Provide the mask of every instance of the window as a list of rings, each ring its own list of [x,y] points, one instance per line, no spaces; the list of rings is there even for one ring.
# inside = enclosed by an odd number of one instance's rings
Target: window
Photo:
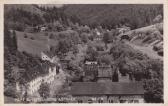
[[[120,103],[125,103],[127,101],[125,100],[120,100]]]
[[[78,103],[83,103],[83,101],[82,100],[78,100]]]
[[[103,103],[103,101],[104,100],[100,99],[99,98],[98,103]]]
[[[139,103],[139,100],[134,100],[134,103]]]
[[[133,100],[129,100],[128,103],[133,103]]]
[[[115,102],[112,100],[107,101],[110,103],[111,103]]]
[[[92,103],[94,102],[90,99],[89,98],[88,103]]]

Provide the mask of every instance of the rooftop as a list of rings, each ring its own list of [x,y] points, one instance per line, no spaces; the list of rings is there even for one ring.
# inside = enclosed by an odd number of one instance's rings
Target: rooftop
[[[143,95],[144,93],[143,85],[142,82],[128,82],[130,83],[121,82],[123,83],[119,82],[112,82],[104,83],[100,82],[102,83],[92,82],[76,82],[72,83],[72,85],[70,93],[73,95],[100,95],[104,94],[111,95],[109,94],[114,95]]]
[[[51,58],[54,57],[54,54],[50,51],[44,51],[42,52]]]

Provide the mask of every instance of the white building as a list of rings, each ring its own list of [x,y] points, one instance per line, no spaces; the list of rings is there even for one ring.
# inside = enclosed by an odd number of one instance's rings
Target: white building
[[[48,30],[47,29],[47,27],[42,27],[40,28],[41,32]]]
[[[40,76],[34,79],[33,79],[26,84],[27,85],[27,89],[22,85],[20,85],[17,81],[16,85],[16,89],[18,92],[22,92],[22,95],[25,91],[26,90],[28,91],[26,92],[30,95],[31,95],[38,91],[42,82],[45,82],[49,84],[54,81],[56,74],[56,66],[52,67],[50,67],[48,71],[49,71],[48,74],[44,75],[45,76]]]
[[[37,92],[40,87],[40,86],[43,81],[49,84],[54,81],[55,75],[56,77],[56,66],[54,67],[50,67],[49,69],[49,73],[47,75],[38,77],[35,79],[34,79],[28,83],[28,94],[32,95],[33,93]]]
[[[19,93],[20,92],[24,93],[26,89],[28,91],[26,92],[30,95],[31,95],[38,91],[42,82],[45,82],[49,84],[54,81],[56,74],[56,70],[57,66],[56,65],[52,65],[50,66],[49,66],[48,70],[48,74],[40,76],[36,77],[38,78],[33,79],[26,84],[27,88],[26,88],[22,85],[17,82],[16,85],[16,89]],[[57,62],[57,61],[56,57],[50,58],[49,56],[42,52],[41,55],[41,59],[45,61],[47,61],[52,64]]]
[[[98,64],[97,61],[86,61],[85,64],[88,65],[94,64]]]

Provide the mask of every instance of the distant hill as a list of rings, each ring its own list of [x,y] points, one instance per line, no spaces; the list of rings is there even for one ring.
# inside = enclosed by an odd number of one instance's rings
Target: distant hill
[[[45,12],[38,8],[38,6],[30,4],[8,4],[4,5],[4,21],[5,19],[4,23],[8,25],[10,29],[19,30],[17,31],[22,31],[26,28],[24,27],[30,26],[34,26],[39,25],[44,23],[44,20],[43,15]]]
[[[109,4],[83,4],[75,5],[77,4],[73,4],[69,5],[66,5],[65,8],[65,13],[70,17],[74,17],[79,18],[82,24],[87,24],[91,26],[102,25],[102,26],[113,27],[118,24],[122,23],[126,23],[130,25],[133,29],[136,28],[146,26],[151,24],[152,23],[152,19],[158,15],[158,14],[162,14],[162,5],[140,5],[122,4],[113,4],[115,5]]]
[[[11,4],[7,4],[3,7],[6,9],[3,9],[7,12],[12,11],[10,10],[22,9],[24,11],[30,12],[34,14],[38,14],[42,16],[45,12],[40,9],[35,5],[31,4],[17,4],[13,5]]]

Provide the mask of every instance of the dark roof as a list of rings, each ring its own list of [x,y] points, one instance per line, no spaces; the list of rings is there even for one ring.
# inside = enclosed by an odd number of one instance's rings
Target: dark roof
[[[123,83],[119,82],[113,82],[109,83],[111,82],[106,83],[88,82],[74,82],[73,84],[72,82],[71,92],[69,92],[73,95],[98,95],[105,94],[109,95],[107,94],[116,95],[125,95],[123,94],[132,95],[130,94],[135,95],[140,95],[144,94],[144,91],[142,82],[132,82],[128,83],[122,82]]]

